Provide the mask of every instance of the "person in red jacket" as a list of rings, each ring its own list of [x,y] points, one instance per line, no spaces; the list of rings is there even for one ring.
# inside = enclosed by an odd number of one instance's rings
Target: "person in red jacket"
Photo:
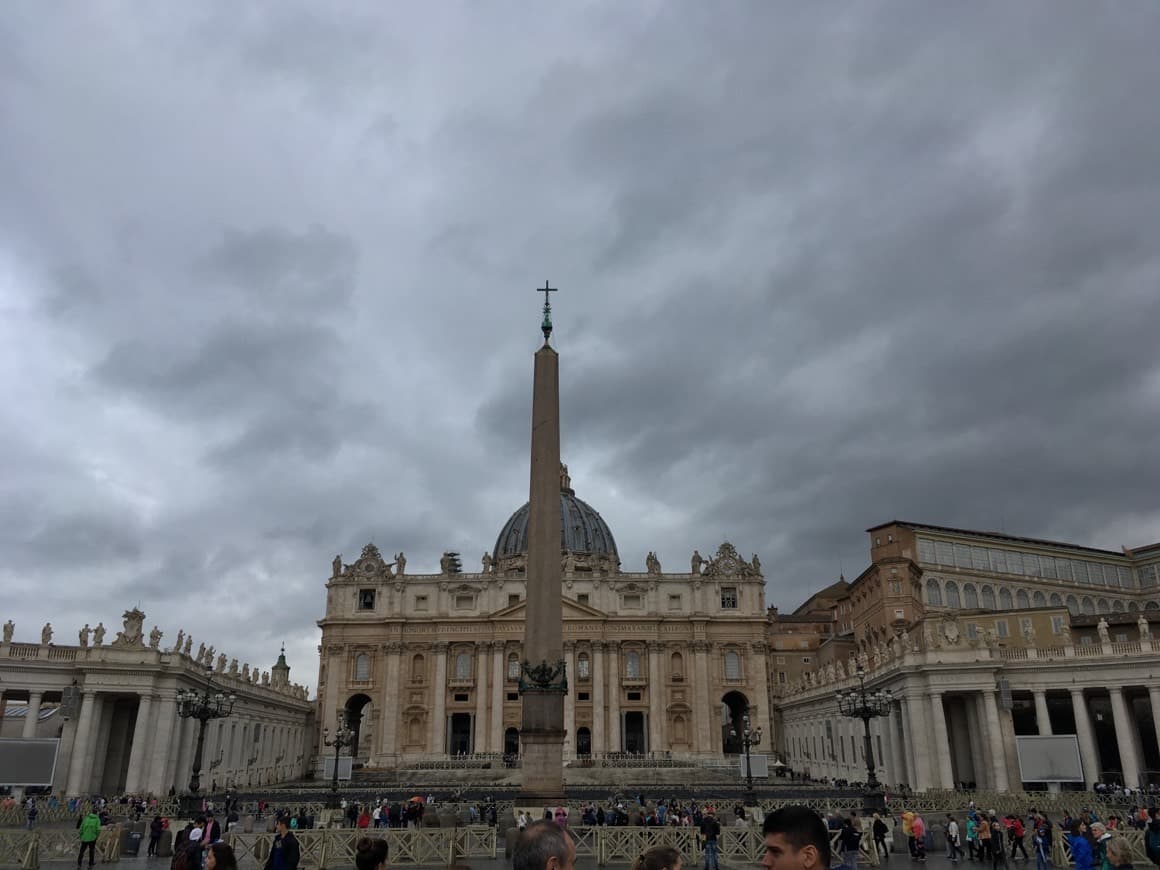
[[[1015,861],[1016,851],[1022,852],[1024,862],[1030,860],[1024,844],[1025,833],[1025,829],[1021,820],[1018,816],[1012,815],[1008,816],[1009,823],[1006,825],[1011,843],[1010,859]]]

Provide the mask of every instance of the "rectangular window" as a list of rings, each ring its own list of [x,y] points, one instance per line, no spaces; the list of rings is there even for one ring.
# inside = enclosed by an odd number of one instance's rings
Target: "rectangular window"
[[[904,609],[895,609],[894,614],[894,618],[897,620],[905,620],[905,613]]]
[[[640,594],[625,594],[622,598],[622,606],[626,609],[640,609],[642,600]]]
[[[787,682],[787,676],[785,671],[778,671],[778,683],[781,685],[785,685]]]
[[[1057,615],[1052,617],[1052,630],[1054,634],[1058,634],[1062,633],[1064,623],[1064,619],[1062,615]]]
[[[577,595],[577,600],[579,604],[585,605],[589,604],[589,593],[581,593]]]
[[[784,665],[786,660],[784,656],[776,656],[776,664],[780,665]]]
[[[1092,637],[1089,635],[1085,635],[1081,637],[1081,646],[1088,646],[1092,645]]]
[[[428,610],[428,595],[417,595],[414,600],[414,609],[417,611],[424,611]]]
[[[1009,637],[1009,629],[1007,620],[997,620],[995,623],[996,635],[1001,638],[1005,638]]]
[[[520,594],[517,593],[513,594],[508,594],[508,606],[511,607],[519,604],[521,600]]]
[[[681,610],[682,604],[682,598],[680,594],[672,595],[672,594],[668,596],[668,606],[670,611],[677,611]]]
[[[506,700],[510,702],[515,702],[519,700],[519,696],[518,692],[514,693],[506,693]]]
[[[1122,632],[1118,632],[1114,637],[1115,642],[1127,642],[1128,638],[1127,634]]]
[[[579,692],[578,695],[578,701],[590,701],[590,693],[586,692]]]
[[[902,595],[902,585],[900,581],[891,581],[891,591],[893,595]]]
[[[375,606],[375,589],[360,589],[358,595],[358,610],[374,610]]]
[[[966,624],[967,637],[971,639],[978,639],[978,624],[971,622]]]
[[[474,608],[474,596],[470,594],[461,594],[455,596],[455,608],[458,610],[469,610]]]
[[[721,587],[721,609],[737,609],[738,605],[738,593],[736,587]]]
[[[810,644],[808,639],[800,639],[798,645],[800,649],[810,649]]]
[[[802,664],[810,664],[812,659],[808,656],[803,656],[801,660]]]
[[[627,693],[627,701],[641,701],[641,693],[636,691],[631,691]]]
[[[457,702],[467,702],[469,699],[469,694],[458,693],[453,695],[454,701]]]

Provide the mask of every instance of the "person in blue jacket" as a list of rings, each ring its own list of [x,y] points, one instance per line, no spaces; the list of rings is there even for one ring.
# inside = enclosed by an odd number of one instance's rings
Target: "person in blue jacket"
[[[1072,860],[1076,870],[1094,870],[1094,860],[1091,846],[1085,835],[1085,826],[1082,821],[1076,820],[1071,825],[1069,838]]]

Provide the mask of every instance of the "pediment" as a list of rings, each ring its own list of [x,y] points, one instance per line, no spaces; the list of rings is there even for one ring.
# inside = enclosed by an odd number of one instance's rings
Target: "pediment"
[[[601,619],[608,619],[608,614],[602,611],[569,598],[564,597],[562,601],[562,615],[564,620],[575,619],[589,620],[594,618]],[[489,618],[518,621],[526,619],[526,599],[518,603],[491,613]]]

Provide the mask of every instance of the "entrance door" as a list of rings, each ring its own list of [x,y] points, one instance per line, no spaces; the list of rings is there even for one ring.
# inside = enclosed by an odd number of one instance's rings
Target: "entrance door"
[[[504,756],[515,758],[520,754],[519,730],[513,727],[506,729],[504,736]]]
[[[590,730],[586,727],[582,727],[578,729],[576,737],[577,743],[577,755],[581,757],[591,756],[591,735]]]
[[[624,714],[624,750],[629,753],[636,754],[645,754],[647,750],[645,722],[645,714],[640,711],[631,711]]]
[[[465,713],[456,713],[451,716],[451,725],[449,739],[449,755],[467,755],[472,753],[471,741],[472,737],[471,714]]]

